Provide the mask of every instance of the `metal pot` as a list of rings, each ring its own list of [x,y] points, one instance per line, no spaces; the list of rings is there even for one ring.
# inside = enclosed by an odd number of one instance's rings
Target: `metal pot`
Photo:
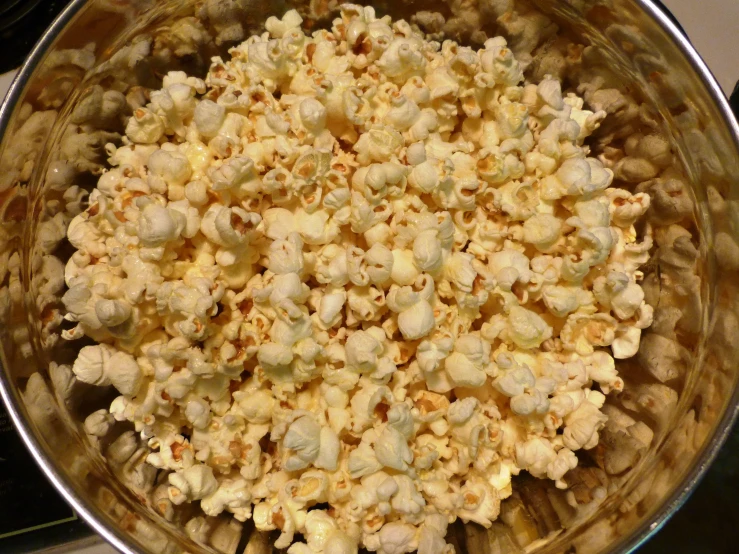
[[[449,36],[473,43],[507,31],[514,51],[533,51],[529,72],[538,76],[549,71],[573,82],[583,75],[598,76],[581,90],[591,104],[603,101],[598,93],[620,100],[608,104],[610,119],[593,142],[595,152],[610,140],[622,144],[637,133],[664,136],[672,147],[672,165],[645,179],[622,162],[616,176],[623,184],[653,192],[653,207],[648,218],[658,237],[644,272],[645,290],[658,315],[637,357],[618,366],[627,388],[609,400],[611,423],[603,433],[601,443],[569,477],[570,490],[561,492],[538,480],[520,477],[514,497],[504,502],[501,518],[489,531],[473,525],[454,527],[450,537],[460,552],[565,552],[627,552],[641,543],[682,504],[712,461],[737,415],[739,243],[739,213],[733,204],[739,196],[739,128],[714,78],[678,28],[652,0],[482,0],[473,3],[403,0],[374,3],[379,12],[408,17],[418,10],[438,10],[447,16]],[[117,426],[106,437],[87,436],[81,423],[88,414],[110,402],[110,391],[77,383],[68,367],[80,345],[62,340],[63,264],[71,253],[63,237],[69,214],[79,209],[80,190],[92,188],[105,163],[104,144],[120,137],[120,122],[101,120],[81,125],[85,103],[108,88],[137,95],[156,87],[166,70],[182,68],[203,75],[212,55],[223,54],[230,42],[258,31],[268,15],[279,15],[293,5],[322,14],[331,2],[135,0],[73,0],[30,54],[0,111],[0,310],[2,353],[0,392],[25,443],[49,479],[84,520],[122,552],[237,552],[252,538],[249,552],[269,552],[264,538],[230,517],[200,518],[194,508],[172,509],[155,492],[157,473],[143,462],[145,447],[132,432]],[[537,28],[517,26],[533,9],[545,15]],[[550,56],[532,48],[546,42],[550,53],[565,44],[580,45]],[[117,456],[103,456],[115,442]]]

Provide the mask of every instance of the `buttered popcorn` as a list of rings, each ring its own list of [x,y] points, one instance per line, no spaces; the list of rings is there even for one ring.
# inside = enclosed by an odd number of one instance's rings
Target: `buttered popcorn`
[[[652,242],[649,227],[640,235],[633,226],[651,205],[649,195],[610,188],[615,174],[589,155],[585,141],[607,114],[586,110],[582,98],[562,92],[559,80],[524,83],[522,69],[502,38],[490,39],[477,51],[450,41],[434,42],[406,22],[377,17],[372,7],[344,5],[331,28],[306,35],[295,10],[266,22],[267,31],[230,50],[231,61],[215,58],[205,81],[172,71],[147,105],[134,108],[122,146],[107,145],[111,168],[101,176],[87,209],[72,220],[67,237],[76,250],[66,267],[67,340],[88,336],[99,344],[83,347],[72,369],[78,380],[119,390],[109,410],[92,413],[84,428],[98,437],[116,421],[130,421],[149,447],[148,463],[168,473],[166,494],[171,505],[197,501],[209,517],[228,511],[241,521],[252,518],[258,531],[281,531],[276,546],[295,554],[349,554],[362,547],[385,554],[451,552],[444,539],[448,524],[459,518],[489,527],[512,490],[512,477],[523,470],[567,489],[567,472],[578,465],[577,450],[595,448],[608,418],[602,410],[607,394],[624,389],[613,360],[634,356],[653,315],[639,284]]]

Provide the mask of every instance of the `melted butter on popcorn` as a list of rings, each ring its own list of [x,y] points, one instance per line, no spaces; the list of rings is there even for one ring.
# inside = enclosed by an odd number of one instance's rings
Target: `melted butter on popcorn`
[[[88,416],[84,429],[99,437],[116,421],[130,421],[149,445],[148,463],[169,473],[164,495],[173,505],[197,501],[210,517],[226,511],[264,531],[280,530],[276,546],[295,554],[348,554],[361,546],[386,554],[419,550],[431,554],[446,553],[445,528],[457,518],[487,526],[498,517],[501,501],[511,494],[511,478],[523,470],[567,488],[567,472],[578,464],[576,451],[595,447],[605,423],[604,395],[624,388],[613,359],[634,356],[653,315],[638,281],[652,243],[649,227],[640,243],[634,225],[650,206],[650,195],[611,187],[615,173],[591,156],[584,142],[604,118],[552,78],[529,84],[504,38],[490,38],[480,50],[428,38],[406,22],[377,17],[372,7],[344,6],[331,28],[306,35],[296,11],[267,21],[265,32],[232,49],[230,62],[216,57],[205,81],[170,72],[149,104],[134,108],[122,146],[109,148],[111,168],[103,174],[86,210],[75,217],[66,233],[76,251],[65,268],[68,340],[87,335],[100,344],[83,348],[72,370],[81,382],[116,387],[121,394],[108,409]],[[665,150],[646,137],[628,146],[635,153]],[[615,172],[634,173],[627,156]]]

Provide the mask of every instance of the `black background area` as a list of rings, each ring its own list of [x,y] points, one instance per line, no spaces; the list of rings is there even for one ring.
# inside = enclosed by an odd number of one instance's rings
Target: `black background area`
[[[13,427],[4,407],[0,406],[0,536],[27,528],[46,524],[56,521],[73,517],[74,513],[55,491],[32,459]],[[3,539],[0,539],[0,550],[2,550]]]

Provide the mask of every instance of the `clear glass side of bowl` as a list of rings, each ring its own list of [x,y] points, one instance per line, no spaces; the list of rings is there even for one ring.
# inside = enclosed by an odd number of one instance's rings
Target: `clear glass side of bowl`
[[[619,364],[626,391],[608,398],[610,412],[624,423],[603,431],[600,446],[584,456],[580,467],[566,476],[571,489],[560,492],[549,483],[520,475],[515,496],[504,502],[501,518],[489,531],[473,525],[453,527],[449,537],[460,552],[509,553],[524,551],[593,553],[628,550],[678,506],[727,430],[736,406],[737,271],[739,267],[739,213],[734,207],[739,160],[732,124],[678,41],[656,22],[654,9],[639,0],[481,1],[475,4],[408,1],[372,3],[379,13],[408,18],[420,10],[439,11],[446,16],[448,36],[473,45],[498,34],[508,35],[514,52],[534,40],[556,49],[559,35],[568,44],[559,56],[535,56],[529,72],[539,78],[564,66],[563,79],[573,86],[583,71],[634,102],[615,108],[592,145],[611,132],[619,145],[635,133],[666,136],[679,163],[669,178],[679,184],[621,182],[628,188],[647,187],[657,200],[649,221],[659,239],[644,270],[647,300],[654,305],[657,323],[646,334],[638,357]],[[111,401],[110,391],[75,383],[68,366],[81,344],[60,339],[64,264],[73,251],[59,235],[64,231],[59,212],[74,211],[78,188],[90,190],[105,165],[105,142],[117,140],[123,130],[121,120],[79,124],[84,104],[108,89],[135,95],[157,87],[168,70],[181,69],[203,77],[214,55],[226,56],[228,45],[261,30],[265,19],[295,6],[313,27],[330,25],[333,2],[187,2],[180,0],[96,0],[72,5],[76,12],[35,68],[4,113],[6,129],[0,149],[0,299],[3,387],[45,469],[108,537],[124,548],[150,552],[242,551],[252,529],[227,517],[194,519],[195,508],[180,508],[168,521],[158,512],[158,499],[151,494],[156,474],[142,462],[145,446],[117,426],[112,435],[91,441],[80,426],[87,415]],[[102,455],[114,440],[127,442],[129,458],[111,461]],[[683,226],[689,233],[676,241],[669,225]],[[652,434],[648,447],[634,438]]]

